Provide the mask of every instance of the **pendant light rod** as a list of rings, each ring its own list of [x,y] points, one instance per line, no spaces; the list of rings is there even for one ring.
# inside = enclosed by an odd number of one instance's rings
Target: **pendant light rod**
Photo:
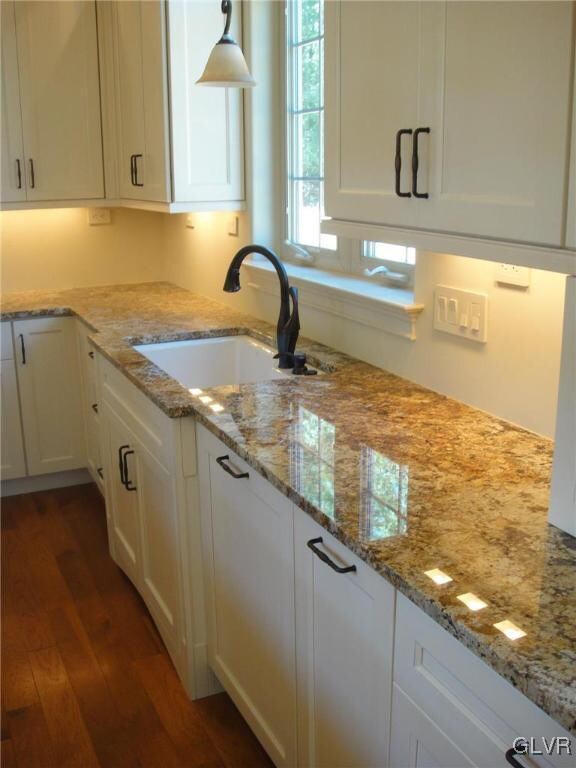
[[[226,17],[225,26],[222,39],[223,41],[229,36],[229,32],[231,23],[232,11],[232,0],[222,0],[221,7],[221,11]]]

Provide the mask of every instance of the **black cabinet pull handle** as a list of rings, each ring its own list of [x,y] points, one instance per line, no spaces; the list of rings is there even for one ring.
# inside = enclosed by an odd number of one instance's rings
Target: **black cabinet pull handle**
[[[139,158],[143,158],[143,154],[135,154],[134,156],[133,154],[134,162],[134,180],[133,182],[134,186],[143,187],[144,185],[145,184],[139,182],[138,179],[138,160]]]
[[[134,160],[135,156],[133,153],[130,157],[130,167],[131,183],[134,187],[135,185]]]
[[[89,357],[93,359],[95,355],[94,351],[89,351],[88,354]]]
[[[338,573],[344,574],[345,573],[356,572],[356,566],[354,565],[343,567],[339,566],[325,553],[315,545],[320,544],[323,542],[322,536],[309,540],[306,545],[325,563]]]
[[[417,189],[418,183],[419,157],[419,135],[422,133],[430,134],[430,127],[421,127],[414,130],[412,163],[412,189],[414,197],[422,199],[429,199],[429,193],[419,193]]]
[[[508,763],[516,768],[523,768],[522,764],[514,757],[519,754],[514,748],[509,748],[505,754],[505,758]]]
[[[96,469],[96,470],[101,479],[103,479],[104,475],[103,472],[103,468],[100,467]]]
[[[98,408],[98,404],[97,403],[93,403],[91,406],[92,409],[97,415],[99,410]]]
[[[225,455],[217,458],[216,461],[229,475],[236,479],[249,478],[249,472],[237,473],[229,466],[225,462],[229,460],[229,455]]]
[[[129,478],[127,461],[127,457],[134,454],[136,452],[131,449],[125,452],[123,456],[124,473],[125,483],[125,488],[129,491],[136,491],[137,487],[133,484]]]
[[[123,451],[128,449],[131,446],[127,445],[123,445],[118,448],[119,464],[119,470],[121,482],[124,487],[126,487],[126,480],[124,472],[124,468]]]
[[[22,365],[26,365],[26,354],[24,336],[23,334],[19,334],[19,336],[21,347],[21,359]]]
[[[395,169],[395,192],[398,197],[402,197],[411,198],[411,192],[401,192],[401,172],[402,168],[401,145],[401,140],[403,135],[410,135],[413,133],[412,129],[400,129],[396,135]]]
[[[16,159],[17,181],[17,187],[18,189],[22,189],[22,176],[20,159],[18,158]]]
[[[34,163],[32,158],[30,158],[29,161],[30,170],[30,174],[31,188],[35,188],[35,178]]]

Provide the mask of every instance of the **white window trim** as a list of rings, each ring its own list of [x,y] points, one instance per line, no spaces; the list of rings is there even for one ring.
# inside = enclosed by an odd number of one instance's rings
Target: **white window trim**
[[[424,304],[414,303],[412,291],[378,285],[372,280],[361,276],[284,262],[291,284],[298,288],[300,306],[313,308],[328,314],[397,335],[412,341],[416,339],[416,321],[424,308]],[[278,281],[275,269],[264,259],[252,257],[244,263],[250,277],[247,285],[250,289],[278,297]]]

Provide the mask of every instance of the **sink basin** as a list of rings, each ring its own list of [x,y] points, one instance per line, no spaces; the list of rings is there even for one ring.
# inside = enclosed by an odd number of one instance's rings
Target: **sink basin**
[[[133,347],[140,353],[187,388],[203,388],[221,385],[250,383],[292,376],[291,370],[281,371],[277,369],[277,361],[273,359],[275,353],[274,349],[248,336],[231,336],[227,337],[189,340],[141,345]]]

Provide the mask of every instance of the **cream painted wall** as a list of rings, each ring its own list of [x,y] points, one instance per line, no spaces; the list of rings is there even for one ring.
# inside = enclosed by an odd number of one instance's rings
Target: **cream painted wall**
[[[502,287],[495,283],[493,263],[440,254],[420,253],[418,257],[416,299],[427,307],[418,320],[416,341],[411,341],[301,305],[302,333],[426,386],[547,436],[553,436],[558,384],[565,277],[560,275],[532,269],[530,287],[527,291]],[[227,236],[229,214],[205,214],[194,217],[195,230],[185,229],[185,217],[173,216],[165,219],[166,276],[171,281],[268,320],[276,321],[278,306],[275,299],[249,287],[246,275],[241,292],[230,296],[221,291],[227,266],[234,252],[245,243],[246,219],[241,217],[240,238]],[[433,291],[437,283],[484,292],[489,296],[488,344],[480,345],[435,331],[432,326]]]
[[[0,228],[1,286],[3,293],[32,289],[45,289],[154,280],[162,279],[164,273],[162,252],[163,238],[162,214],[125,209],[113,209],[111,225],[88,226],[87,209],[83,208],[4,212],[0,213]]]

